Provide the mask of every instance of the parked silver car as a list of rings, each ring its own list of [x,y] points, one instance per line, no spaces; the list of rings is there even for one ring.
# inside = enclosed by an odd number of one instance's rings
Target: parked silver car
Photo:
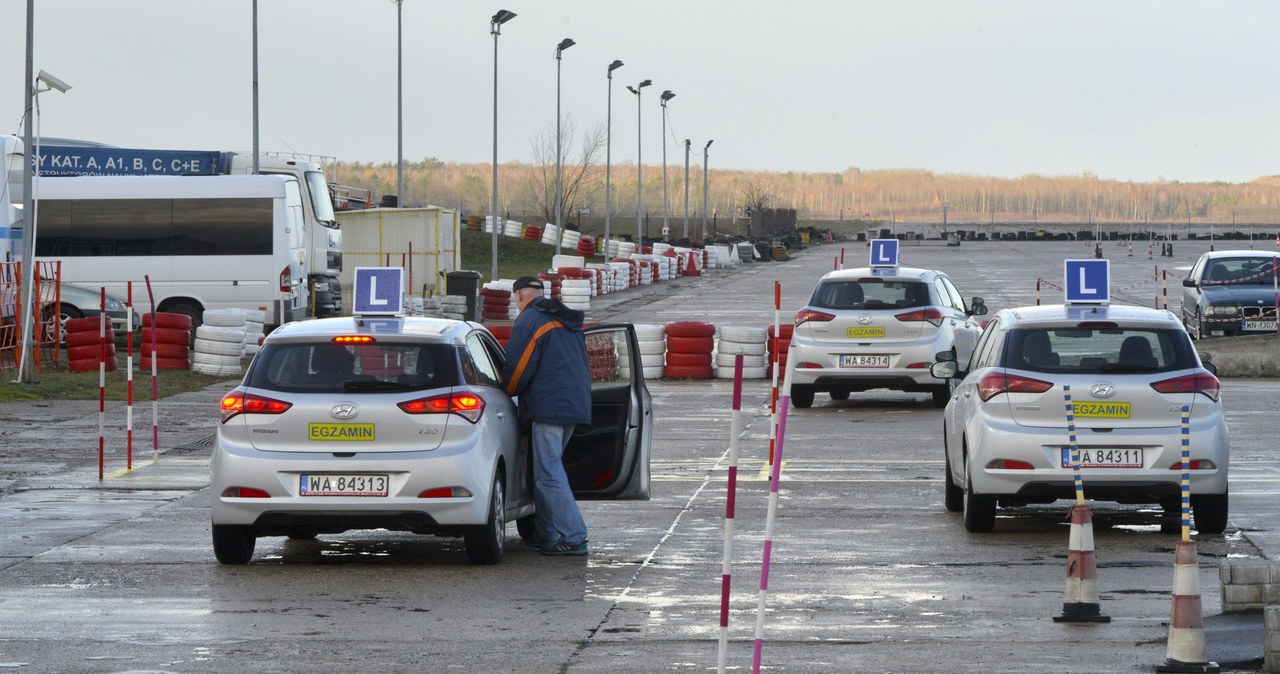
[[[851,392],[879,388],[931,393],[936,407],[945,406],[951,390],[930,376],[929,369],[939,352],[950,351],[966,361],[982,329],[976,317],[988,313],[982,298],[973,298],[969,309],[948,276],[940,271],[901,267],[847,269],[829,272],[820,279],[807,304],[796,313],[792,345],[796,351],[790,399],[796,408],[810,408],[816,392],[827,392],[835,400],[846,400]]]
[[[242,384],[225,396],[211,468],[212,534],[215,556],[223,563],[250,562],[257,536],[301,538],[375,528],[464,537],[467,556],[473,563],[494,564],[503,557],[506,524],[514,519],[522,537],[533,534],[532,466],[528,443],[522,440],[516,403],[504,393],[500,376],[504,356],[496,340],[478,323],[420,317],[334,318],[290,323],[270,333],[251,363]],[[630,325],[603,325],[587,330],[593,377],[593,426],[575,432],[563,459],[578,498],[648,499],[651,398],[639,374],[642,370],[634,330]]]
[[[931,368],[934,375],[947,380],[962,377],[944,411],[945,508],[962,513],[965,527],[972,532],[993,530],[998,506],[1016,506],[1074,498],[1074,461],[1069,442],[1065,386],[1069,387],[1084,493],[1088,499],[1130,503],[1160,503],[1167,528],[1181,511],[1181,415],[1184,405],[1189,408],[1191,500],[1195,526],[1201,533],[1220,533],[1228,522],[1229,434],[1212,366],[1202,364],[1185,330],[1171,312],[1141,307],[1049,305],[1004,310],[992,317],[969,363],[941,360]]]

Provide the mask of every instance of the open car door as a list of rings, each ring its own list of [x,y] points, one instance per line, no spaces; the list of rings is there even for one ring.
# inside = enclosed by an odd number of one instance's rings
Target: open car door
[[[650,495],[650,451],[653,421],[651,396],[644,381],[637,339],[633,326],[629,324],[605,324],[584,329],[592,380],[592,425],[588,428],[579,427],[572,436],[563,456],[563,463],[575,496],[579,499],[648,499]]]

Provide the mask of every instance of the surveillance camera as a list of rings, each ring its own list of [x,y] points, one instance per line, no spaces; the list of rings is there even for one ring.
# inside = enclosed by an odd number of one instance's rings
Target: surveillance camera
[[[73,87],[65,82],[41,69],[37,77],[38,81],[43,83],[53,89],[58,90],[61,94]]]

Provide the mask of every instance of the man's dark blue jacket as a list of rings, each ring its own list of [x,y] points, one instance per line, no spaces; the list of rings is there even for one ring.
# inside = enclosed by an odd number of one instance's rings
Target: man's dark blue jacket
[[[539,298],[528,305],[515,322],[506,349],[506,361],[503,373],[508,395],[519,397],[521,418],[524,423],[538,422],[563,425],[576,424],[589,425],[591,421],[591,382],[583,326],[584,312],[570,309],[553,299]]]

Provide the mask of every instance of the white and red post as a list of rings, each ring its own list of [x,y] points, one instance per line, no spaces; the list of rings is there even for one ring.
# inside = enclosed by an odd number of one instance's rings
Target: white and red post
[[[735,356],[735,369],[728,464],[724,545],[722,564],[721,597],[717,673],[724,674],[726,668],[731,581],[732,554],[735,518],[737,467],[741,429],[741,410],[743,367],[743,355],[739,354]]]

